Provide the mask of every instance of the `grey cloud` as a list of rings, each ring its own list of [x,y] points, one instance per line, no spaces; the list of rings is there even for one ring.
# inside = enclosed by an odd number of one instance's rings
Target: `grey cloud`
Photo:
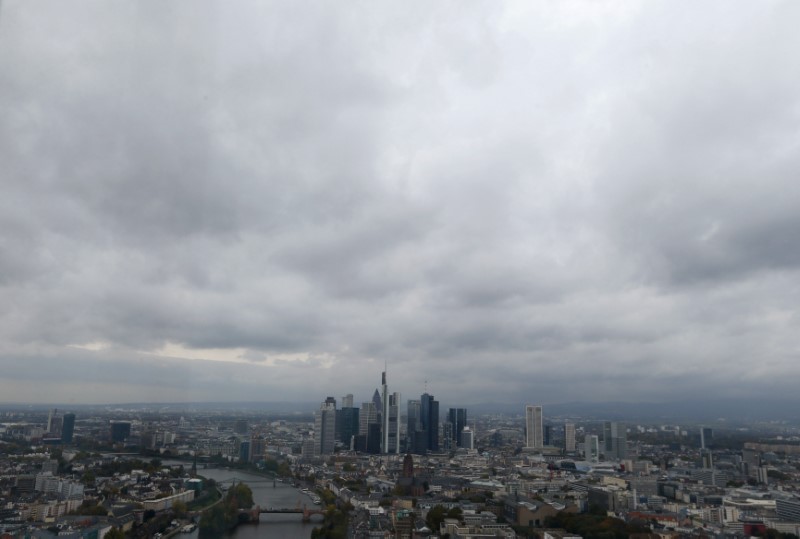
[[[799,38],[788,23],[797,8],[787,3],[696,6],[693,16],[669,2],[628,9],[612,4],[541,6],[481,3],[464,6],[321,6],[259,3],[131,2],[114,5],[86,0],[77,7],[45,2],[4,2],[0,25],[0,304],[0,361],[6,398],[28,400],[37,372],[64,396],[88,386],[95,401],[142,393],[155,400],[270,398],[302,400],[352,392],[367,400],[387,359],[394,386],[411,396],[427,381],[438,396],[460,402],[509,398],[548,400],[660,399],[703,389],[715,395],[771,387],[778,393],[795,373],[798,206],[796,139],[800,75],[792,58]],[[198,356],[229,350],[232,362],[158,356],[171,344]]]

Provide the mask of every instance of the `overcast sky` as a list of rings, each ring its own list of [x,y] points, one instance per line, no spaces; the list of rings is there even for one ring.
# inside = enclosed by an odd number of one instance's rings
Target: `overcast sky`
[[[370,398],[388,361],[390,389],[413,399],[426,388],[446,405],[480,402],[657,401],[698,396],[794,396],[800,373],[800,129],[800,2],[527,2],[297,2],[4,0],[0,23],[0,401],[67,402],[318,400],[353,392],[357,403]]]

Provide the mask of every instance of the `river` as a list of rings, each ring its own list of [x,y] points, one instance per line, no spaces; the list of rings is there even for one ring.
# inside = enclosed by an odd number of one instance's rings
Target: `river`
[[[243,481],[251,488],[255,504],[262,507],[291,508],[305,505],[311,508],[316,508],[308,495],[287,483],[275,482],[266,477],[236,470],[211,468],[199,468],[197,474],[231,486],[230,480],[235,478],[237,482]],[[228,537],[232,539],[281,538],[293,539],[297,538],[308,539],[314,527],[320,525],[321,516],[312,516],[312,523],[303,523],[301,514],[261,514],[259,524],[244,524],[237,527]],[[196,539],[198,531],[188,534],[181,534],[175,539]]]

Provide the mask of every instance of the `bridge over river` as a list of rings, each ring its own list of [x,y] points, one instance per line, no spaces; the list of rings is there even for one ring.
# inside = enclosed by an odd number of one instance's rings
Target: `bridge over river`
[[[309,522],[312,515],[319,515],[324,516],[324,510],[314,508],[310,509],[306,506],[290,508],[276,508],[272,507],[266,508],[262,508],[257,505],[248,510],[244,509],[240,510],[240,515],[248,515],[248,521],[252,523],[256,523],[260,522],[260,514],[301,514],[303,522]]]
[[[309,508],[304,504],[301,506],[299,498],[295,507],[263,507],[256,505],[250,509],[244,509],[240,510],[240,515],[247,515],[248,522],[257,523],[260,521],[259,516],[262,514],[302,514],[302,522],[309,522],[313,515],[319,515],[324,516],[324,510],[316,508]],[[273,487],[277,488],[279,481],[273,478],[264,477],[259,479],[247,479],[244,483],[248,485],[262,485],[272,483]],[[243,482],[241,478],[232,477],[217,481],[217,484],[224,489],[234,485],[238,482]]]

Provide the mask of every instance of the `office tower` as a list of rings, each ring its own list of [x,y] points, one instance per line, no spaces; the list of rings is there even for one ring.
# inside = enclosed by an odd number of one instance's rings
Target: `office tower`
[[[374,422],[376,423],[370,423],[366,440],[366,452],[373,454],[381,454],[381,449],[382,437],[381,435],[382,431],[380,423]]]
[[[435,400],[434,396],[426,393],[421,396],[420,403],[420,418],[422,443],[417,443],[417,448],[421,449],[424,445],[424,451],[439,451],[439,402]]]
[[[375,407],[375,408],[379,423],[381,422],[381,416],[383,408],[381,396],[379,391],[377,387],[373,395],[372,401]]]
[[[320,408],[315,414],[315,456],[330,454],[334,453],[335,436],[336,401],[333,397],[328,397],[325,402],[321,403]]]
[[[742,449],[742,472],[751,478],[757,478],[757,471],[761,466],[761,454],[758,450],[744,448],[746,449]]]
[[[359,434],[366,437],[368,434],[370,424],[377,423],[378,419],[377,409],[376,408],[374,402],[364,402],[362,405],[359,418]]]
[[[543,435],[544,437],[543,426],[543,415],[542,406],[536,405],[526,405],[526,445],[528,448],[541,449],[544,444]]]
[[[713,437],[713,432],[712,428],[706,427],[701,427],[700,430],[701,449],[707,449],[707,446],[710,442]]]
[[[603,445],[604,453],[607,459],[615,459],[619,460],[627,458],[627,429],[625,424],[616,422],[606,421],[603,426]]]
[[[441,434],[440,445],[443,450],[450,450],[456,448],[458,444],[456,443],[454,434],[453,433],[453,425],[448,421],[444,421],[441,426]]]
[[[47,437],[52,438],[60,438],[62,434],[63,420],[62,416],[57,409],[52,409],[48,417],[47,432]]]
[[[470,450],[474,449],[474,432],[466,425],[460,434],[459,439],[459,447],[465,448]]]
[[[407,405],[407,418],[406,441],[406,452],[415,452],[415,444],[418,436],[417,434],[421,426],[421,417],[420,419],[421,403],[419,400],[408,400]]]
[[[448,416],[447,423],[451,426],[449,430],[451,435],[451,441],[452,439],[451,447],[456,447],[460,446],[459,437],[467,425],[467,412],[466,408],[450,408],[448,411]]]
[[[111,441],[115,443],[123,442],[130,437],[131,431],[131,422],[112,422],[110,426],[110,433]]]
[[[400,450],[400,416],[399,411],[400,393],[396,392],[388,396],[388,401],[387,414],[388,420],[386,423],[388,434],[388,443],[386,448],[386,452],[392,454],[399,454]]]
[[[381,453],[389,453],[389,409],[390,405],[386,375],[386,371],[382,371],[381,398],[381,448]]]
[[[54,420],[58,415],[58,410],[56,409],[52,409],[49,413],[48,417],[47,428],[47,433],[51,433],[53,432]]]
[[[349,407],[344,407],[336,411],[336,439],[343,443],[348,448],[352,448],[352,440],[353,436],[358,435],[360,431],[359,414],[359,408]]]
[[[543,442],[544,446],[551,446],[552,444],[553,438],[552,434],[553,430],[551,425],[543,425]]]
[[[568,422],[566,422],[564,427],[565,431],[565,452],[574,452],[576,443],[575,436],[575,424]]]
[[[347,394],[346,396],[342,397],[342,408],[353,408],[353,394]]]
[[[76,417],[74,413],[67,413],[63,415],[61,438],[63,443],[72,443],[74,430],[75,418]]]
[[[596,462],[599,460],[600,452],[600,448],[599,437],[596,435],[586,435],[584,441],[584,455],[587,461]]]

